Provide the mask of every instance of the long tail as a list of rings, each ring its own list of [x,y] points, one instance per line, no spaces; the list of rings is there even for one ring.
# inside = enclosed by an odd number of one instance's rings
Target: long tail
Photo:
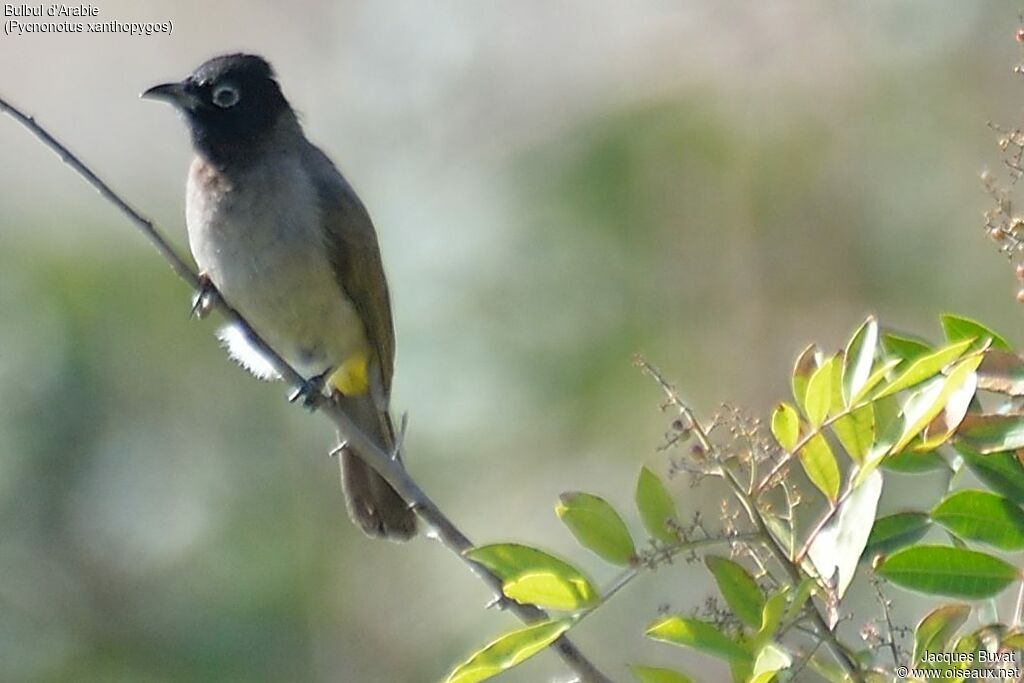
[[[355,450],[347,446],[340,452],[341,479],[350,517],[368,536],[396,541],[407,541],[416,534],[416,515],[409,506],[386,480],[362,460]],[[395,438],[393,426],[386,412],[379,411],[368,394],[357,398],[344,397],[336,393],[334,397],[365,434],[387,450],[394,449]]]

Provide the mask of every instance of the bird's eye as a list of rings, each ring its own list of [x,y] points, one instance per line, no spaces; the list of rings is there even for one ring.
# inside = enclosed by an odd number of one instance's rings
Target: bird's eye
[[[240,97],[239,91],[235,86],[228,84],[222,84],[215,87],[212,93],[212,102],[219,107],[224,109],[232,107],[239,101]]]

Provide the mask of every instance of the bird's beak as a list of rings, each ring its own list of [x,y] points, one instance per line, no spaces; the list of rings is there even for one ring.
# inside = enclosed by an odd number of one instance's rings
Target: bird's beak
[[[200,100],[194,92],[187,81],[183,81],[158,85],[150,88],[142,93],[139,97],[168,101],[177,106],[187,110],[193,110],[200,104]]]

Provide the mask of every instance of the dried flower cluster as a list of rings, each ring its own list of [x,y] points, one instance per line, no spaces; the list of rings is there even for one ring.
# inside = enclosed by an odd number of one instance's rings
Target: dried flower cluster
[[[1016,297],[1019,302],[1024,303],[1024,258],[1018,255],[1024,250],[1024,216],[1014,212],[1013,191],[1024,172],[1024,133],[1020,127],[1009,129],[991,122],[988,126],[998,134],[997,144],[1001,152],[1001,162],[1007,173],[1005,179],[987,170],[981,173],[982,185],[994,204],[984,214],[985,221],[984,228],[986,235],[998,245],[999,250],[1012,260],[1016,259],[1015,271],[1018,289]],[[1021,26],[1016,30],[1016,39],[1024,53],[1024,17]],[[1024,76],[1024,61],[1014,67],[1014,73]]]

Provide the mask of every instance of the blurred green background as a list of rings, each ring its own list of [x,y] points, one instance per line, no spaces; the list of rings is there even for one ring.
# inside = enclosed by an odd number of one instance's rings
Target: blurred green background
[[[1019,344],[1024,341],[1010,266],[982,236],[980,170],[1000,164],[989,119],[1016,126],[1024,83],[1015,75],[1017,3],[962,0],[774,3],[571,0],[502,2],[388,0],[302,3],[111,1],[99,3],[100,20],[175,22],[172,36],[1,36],[0,92],[31,112],[183,245],[183,187],[190,154],[184,128],[169,108],[136,99],[145,87],[184,75],[213,54],[242,49],[268,56],[311,136],[337,160],[374,214],[392,287],[398,342],[394,410],[410,414],[406,464],[427,490],[474,540],[525,540],[578,560],[602,583],[614,572],[579,549],[552,513],[559,492],[592,490],[628,510],[638,466],[664,462],[655,451],[666,425],[656,389],[629,361],[643,351],[707,414],[725,400],[762,414],[787,393],[791,360],[809,340],[835,349],[868,312],[909,331],[936,335],[939,312],[956,311],[985,321]],[[515,622],[484,608],[488,593],[445,549],[423,538],[405,547],[368,541],[345,518],[327,421],[285,403],[285,386],[261,384],[227,361],[212,335],[216,322],[188,321],[188,292],[126,221],[12,120],[0,121],[0,669],[0,681],[332,681],[418,683],[440,679],[450,666]],[[682,563],[640,581],[573,633],[583,650],[619,681],[628,662],[708,664],[640,636],[661,605],[687,611],[712,592],[703,567]],[[691,487],[673,480],[681,507],[718,519],[720,489]],[[566,680],[560,660],[546,652],[501,680]],[[883,509],[910,505],[920,480],[892,475]],[[927,603],[892,589],[909,622]]]

